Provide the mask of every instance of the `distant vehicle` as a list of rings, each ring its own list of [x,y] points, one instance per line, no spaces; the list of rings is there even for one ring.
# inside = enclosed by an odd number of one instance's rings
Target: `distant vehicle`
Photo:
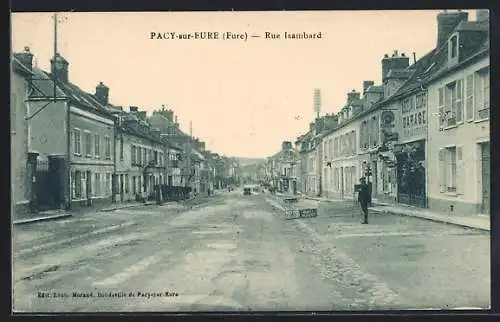
[[[243,188],[243,194],[246,195],[251,195],[253,193],[257,192],[257,193],[261,191],[260,185],[245,185]]]

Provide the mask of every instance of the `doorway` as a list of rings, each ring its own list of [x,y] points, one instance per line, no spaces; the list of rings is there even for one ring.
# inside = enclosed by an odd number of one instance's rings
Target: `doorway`
[[[490,214],[490,172],[491,174],[490,165],[490,142],[480,143],[481,149],[481,213],[486,214]]]

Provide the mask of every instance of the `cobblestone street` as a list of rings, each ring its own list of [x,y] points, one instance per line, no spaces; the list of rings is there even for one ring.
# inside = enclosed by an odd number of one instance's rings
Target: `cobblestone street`
[[[279,201],[269,195],[243,196],[240,190],[215,196],[206,202],[190,206],[173,203],[162,206],[149,206],[88,214],[73,218],[16,226],[14,232],[14,310],[19,311],[81,312],[101,311],[322,310],[392,309],[415,308],[489,307],[489,234],[417,219],[386,215],[373,215],[369,225],[360,225],[360,218],[353,215],[357,210],[347,203],[319,203],[319,217],[305,219],[285,220],[281,211],[275,208]]]

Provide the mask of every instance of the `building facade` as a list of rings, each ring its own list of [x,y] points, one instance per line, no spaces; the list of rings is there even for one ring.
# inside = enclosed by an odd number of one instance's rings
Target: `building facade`
[[[490,192],[490,131],[489,116],[490,112],[489,35],[489,18],[487,13],[478,9],[478,20],[474,22],[463,21],[443,40],[444,44],[442,66],[435,76],[428,82],[428,94],[429,114],[438,116],[429,122],[429,161],[428,171],[429,207],[435,211],[463,214],[489,214],[491,197]]]
[[[25,119],[28,115],[28,107],[26,101],[28,97],[29,81],[33,74],[31,70],[31,62],[33,57],[28,48],[21,56],[17,55],[12,57],[11,74],[10,120],[11,158],[11,202],[12,210],[19,214],[24,214],[31,211],[32,191],[34,187],[32,178],[36,175],[31,158],[36,158],[38,154],[29,154],[28,138],[29,134],[28,123]],[[24,62],[27,66],[22,62],[24,57]]]

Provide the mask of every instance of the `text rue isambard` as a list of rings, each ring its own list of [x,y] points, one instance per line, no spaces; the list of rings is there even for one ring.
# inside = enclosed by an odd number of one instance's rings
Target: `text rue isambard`
[[[110,292],[92,291],[90,292],[38,292],[37,294],[38,298],[126,298],[124,297],[133,298],[144,298],[167,297],[175,297],[180,295],[175,292],[168,291],[156,292]]]

